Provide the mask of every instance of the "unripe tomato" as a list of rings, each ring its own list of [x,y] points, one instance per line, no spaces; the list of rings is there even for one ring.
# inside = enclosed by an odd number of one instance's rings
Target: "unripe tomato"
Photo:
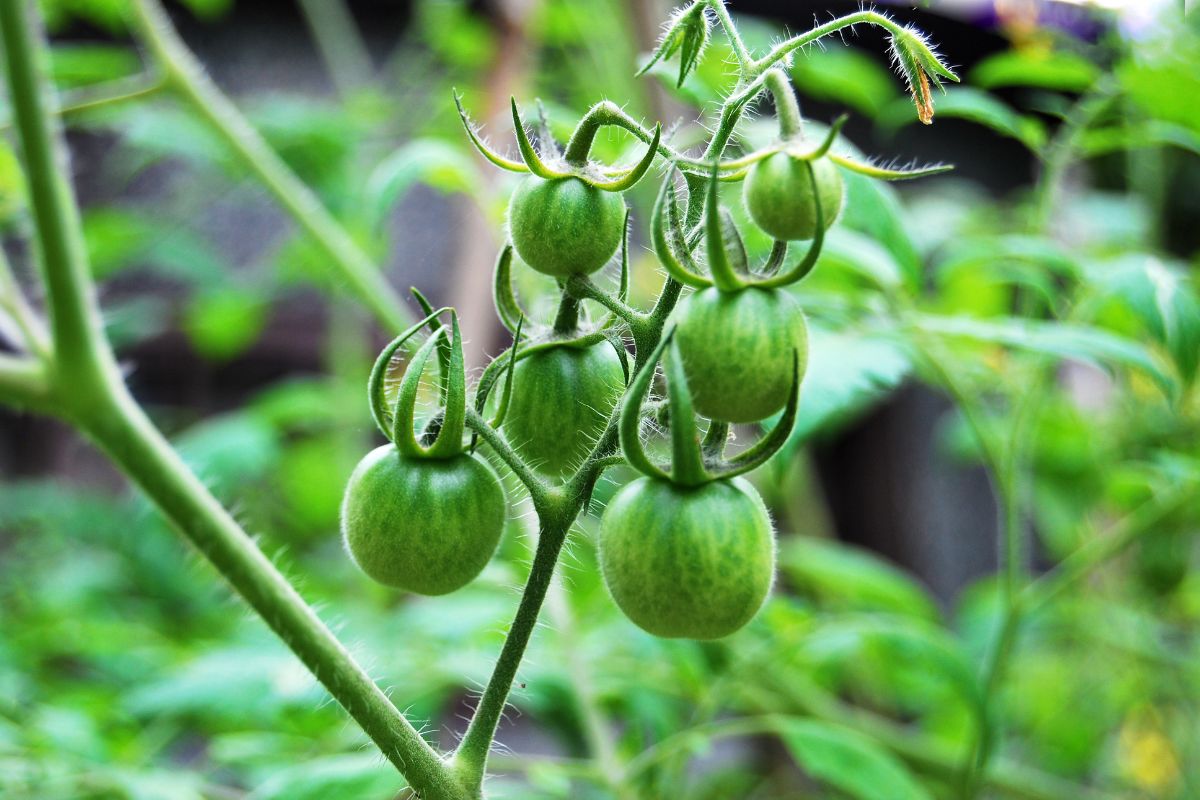
[[[344,542],[355,563],[370,577],[383,584],[425,595],[442,595],[463,587],[480,573],[495,551],[504,526],[506,506],[499,478],[491,467],[482,460],[466,453],[443,459],[405,457],[390,443],[369,452],[358,465],[348,481],[341,514]]]
[[[784,152],[778,152],[756,163],[751,167],[744,184],[744,200],[754,222],[766,233],[779,240],[811,240],[816,232],[816,196],[820,197],[824,225],[826,229],[834,222],[840,211],[843,198],[843,181],[835,164],[826,158],[819,158],[807,163]],[[817,188],[815,195],[805,164],[811,165]]]
[[[518,362],[514,370],[512,395],[503,425],[505,435],[527,461],[546,474],[559,477],[579,465],[602,432],[624,388],[625,378],[620,358],[610,343],[600,342],[584,348],[563,345],[536,352]]]
[[[793,377],[793,349],[800,351],[800,376],[807,365],[807,328],[802,311],[791,295],[781,290],[752,288],[728,293],[710,287],[687,297],[677,311],[676,337],[696,412],[708,418],[737,423],[761,420],[782,409],[789,399]]]
[[[718,480],[695,487],[682,487],[665,480],[642,477],[623,488],[610,502],[600,521],[599,552],[604,580],[615,602],[632,622],[654,635],[671,638],[716,639],[740,629],[756,614],[770,591],[774,573],[775,546],[770,518],[761,499],[751,485],[742,479]]]
[[[625,215],[625,204],[620,194],[596,188],[575,177],[548,180],[532,175],[524,179],[511,198],[508,214],[510,236],[518,256],[533,269],[553,277],[565,277],[576,273],[587,274],[598,270],[614,255],[622,239]]]

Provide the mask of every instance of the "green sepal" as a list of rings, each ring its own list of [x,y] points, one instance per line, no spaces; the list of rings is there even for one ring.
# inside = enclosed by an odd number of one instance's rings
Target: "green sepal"
[[[368,400],[373,419],[383,435],[392,441],[391,413],[388,409],[385,388],[387,373],[396,352],[426,325],[443,313],[450,310],[448,306],[435,311],[405,330],[382,349],[373,366],[368,381]]]
[[[746,282],[737,272],[733,263],[730,259],[718,196],[719,182],[715,166],[709,179],[707,205],[705,219],[705,233],[706,251],[709,270],[713,283],[720,292],[733,292],[745,288]],[[732,226],[732,218],[728,221]]]
[[[627,303],[630,284],[629,240],[630,230],[630,211],[627,207],[625,216],[621,248],[621,266],[618,290],[616,298],[622,304]],[[600,329],[609,330],[621,321],[621,316],[614,312],[610,311],[599,325]]]
[[[677,343],[672,336],[663,365],[666,378],[670,418],[670,435],[672,447],[671,479],[674,483],[684,486],[699,486],[710,479],[705,469],[703,453],[700,445],[693,404]]]
[[[534,148],[521,118],[515,97],[511,97],[511,108],[514,127],[519,149],[523,160],[529,171],[541,178],[548,180],[570,177],[572,173],[555,170],[546,165]]]
[[[512,272],[511,265],[513,253],[513,246],[509,244],[504,247],[499,256],[493,274],[493,298],[498,317],[506,329],[511,333],[515,332],[522,319],[527,316],[521,308],[512,284]]]
[[[630,383],[623,400],[618,421],[618,432],[620,444],[626,459],[632,467],[649,476],[670,481],[670,474],[651,461],[644,448],[641,439],[642,405],[648,395],[657,367],[657,363],[673,334],[673,328],[662,339],[641,368],[634,376]]]
[[[510,171],[520,173],[526,173],[530,171],[528,167],[521,163],[510,159],[495,152],[484,142],[471,121],[461,101],[461,95],[454,89],[454,100],[463,125],[472,144],[489,162],[498,167]]]
[[[419,442],[414,431],[416,403],[421,378],[431,354],[440,347],[448,333],[442,326],[426,341],[413,357],[400,384],[392,416],[391,439],[403,455],[412,457],[442,459],[457,455],[463,451],[463,436],[465,425],[466,387],[465,370],[461,334],[456,315],[451,309],[450,346],[451,354],[447,371],[441,375],[446,401],[443,409],[440,427],[432,444],[426,448]]]
[[[679,219],[672,174],[668,172],[655,203],[651,222],[652,240],[657,257],[672,278],[686,286],[699,289],[706,288],[712,285],[712,281],[697,271],[686,244]],[[684,245],[677,250],[673,245],[672,239]]]
[[[450,365],[451,357],[451,342],[443,338],[438,346],[438,359],[440,374],[446,376]],[[435,315],[435,310],[421,292],[415,287],[410,287],[410,291],[422,309],[422,313],[429,315]],[[436,318],[429,321],[428,326],[431,334],[436,333],[441,327],[441,323]],[[447,383],[443,380],[440,395],[440,402],[446,403]]]
[[[953,170],[955,166],[946,164],[936,164],[919,167],[905,168],[883,167],[872,163],[859,161],[841,155],[830,153],[828,158],[836,164],[851,171],[870,177],[889,181],[906,180],[926,177],[947,172]]]
[[[635,185],[648,171],[658,153],[658,149],[661,139],[662,127],[660,122],[655,127],[652,139],[643,158],[629,172],[618,178],[608,181],[600,181],[581,175],[581,179],[595,187],[606,191],[617,192],[625,191]]]
[[[521,341],[522,330],[525,319],[523,315],[518,321],[512,345],[510,349],[505,372],[504,387],[495,417],[490,423],[493,428],[499,428],[503,423],[510,402],[513,389],[512,380]],[[482,398],[486,403],[486,392]],[[483,409],[479,409],[481,414]]]
[[[668,60],[677,52],[682,51],[677,87],[681,87],[696,64],[709,40],[709,22],[705,13],[704,2],[698,1],[691,6],[675,13],[651,58],[635,75],[642,76],[658,62]]]
[[[793,352],[793,378],[791,395],[778,423],[763,437],[750,447],[731,458],[710,466],[710,472],[715,479],[727,479],[753,471],[764,464],[785,446],[795,425],[799,404],[802,377],[799,364],[800,354],[798,350]]]

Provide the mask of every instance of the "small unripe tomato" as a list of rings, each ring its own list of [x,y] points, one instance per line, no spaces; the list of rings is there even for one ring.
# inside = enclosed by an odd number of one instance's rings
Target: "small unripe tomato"
[[[505,523],[506,501],[498,476],[485,461],[466,453],[443,459],[406,457],[394,445],[388,444],[371,451],[362,459],[349,479],[340,514],[344,542],[355,563],[370,577],[382,584],[425,595],[441,595],[460,589],[479,574],[495,552]]]
[[[705,417],[735,423],[751,422],[763,419],[783,408],[790,397],[793,378],[793,350],[799,350],[801,378],[807,364],[807,329],[802,310],[789,293],[774,289],[747,288],[736,292],[723,292],[709,287],[687,297],[677,310],[676,337],[695,410]]]
[[[840,212],[843,199],[843,181],[835,164],[827,158],[819,158],[809,162],[792,157],[785,152],[778,152],[754,164],[746,177],[743,190],[745,203],[752,219],[766,233],[778,240],[810,240],[816,235],[816,197],[820,198],[825,229],[832,225]],[[814,193],[806,165],[810,165],[817,189]]]
[[[750,484],[741,479],[718,480],[695,487],[683,487],[661,479],[642,477],[623,488],[609,503],[599,525],[599,555],[604,580],[615,602],[630,620],[649,633],[668,638],[716,639],[733,633],[754,617],[769,593],[774,577],[775,545],[770,518],[760,497]]]
[[[513,245],[519,257],[534,270],[555,277],[566,277],[572,274],[589,274],[604,266],[615,253],[622,240],[625,216],[625,204],[620,194],[599,189],[575,177],[546,180],[532,175],[524,179],[512,196],[508,212],[509,230]]]
[[[527,461],[545,474],[560,477],[580,464],[602,432],[624,388],[625,378],[620,358],[610,343],[600,342],[587,347],[558,346],[536,352],[517,362],[513,376],[513,390],[502,428],[507,438]]]

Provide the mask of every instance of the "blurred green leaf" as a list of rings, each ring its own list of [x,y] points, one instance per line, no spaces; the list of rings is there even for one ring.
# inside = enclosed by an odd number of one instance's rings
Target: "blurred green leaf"
[[[418,139],[404,145],[391,154],[372,171],[367,184],[367,205],[372,226],[377,227],[384,225],[391,210],[415,184],[422,183],[446,193],[455,192],[472,193],[473,188],[479,185],[480,175],[475,162],[460,148],[438,139]]]
[[[805,536],[790,536],[781,541],[779,555],[779,568],[789,585],[800,593],[814,598],[820,607],[840,611],[883,611],[935,621],[940,617],[937,608],[925,589],[913,578],[870,552],[844,544]]]
[[[1098,328],[1058,322],[1041,322],[1022,319],[984,320],[961,317],[940,317],[924,315],[917,320],[918,327],[928,332],[949,337],[960,337],[1081,361],[1108,368],[1117,366],[1139,370],[1154,380],[1167,396],[1173,395],[1177,388],[1174,381],[1145,347],[1135,341],[1115,335]]]
[[[937,116],[963,119],[984,126],[1004,136],[1015,139],[1036,153],[1046,144],[1046,133],[1041,123],[1034,117],[1019,114],[1003,102],[983,91],[967,86],[959,86],[947,90],[946,95],[937,99]],[[888,106],[881,116],[881,121],[889,127],[896,128],[918,121],[912,102],[897,100]]]
[[[910,223],[906,219],[895,188],[882,181],[842,169],[846,197],[840,220],[841,225],[869,236],[887,251],[901,268],[906,285],[913,290],[919,287],[922,279],[922,261],[907,227]]]
[[[1113,261],[1091,263],[1087,265],[1088,280],[1101,289],[1107,298],[1121,303],[1138,315],[1156,339],[1166,346],[1185,382],[1190,383],[1195,377],[1200,359],[1200,301],[1195,290],[1187,281],[1183,271],[1173,268],[1151,255],[1129,254]]]
[[[886,335],[860,330],[832,331],[813,324],[810,328],[810,354],[802,391],[802,399],[796,423],[786,448],[789,453],[814,436],[832,434],[858,417],[898,386],[911,371],[911,362],[903,348]]]
[[[1090,59],[1068,52],[1029,48],[1021,50],[1009,50],[987,57],[973,68],[968,76],[968,81],[985,89],[993,89],[1012,86],[1031,87],[1072,92],[1082,92],[1091,86],[1099,76],[1100,70]]]
[[[264,300],[245,288],[228,287],[223,289],[208,290],[192,294],[184,311],[181,323],[194,348],[201,356],[214,361],[225,361],[240,355],[256,341],[266,324],[268,307]]]
[[[850,107],[873,118],[891,101],[899,95],[895,79],[876,57],[854,48],[832,48],[827,50],[809,49],[800,52],[792,68],[792,77],[801,95]]]
[[[876,288],[888,290],[897,288],[903,284],[905,277],[903,270],[890,253],[883,245],[866,235],[845,228],[834,226],[827,234],[815,270],[828,272],[839,271],[848,272],[865,279]]]
[[[931,800],[932,796],[920,786],[902,763],[875,741],[846,727],[815,720],[786,719],[780,722],[779,734],[793,757],[806,773],[856,800]]]
[[[247,796],[245,800],[327,800],[331,798],[394,798],[406,784],[394,768],[375,753],[356,753],[308,759],[302,763],[278,770]]]
[[[89,43],[85,44],[56,44],[50,50],[50,75],[58,87],[65,88],[97,84],[138,73],[143,68],[136,52],[126,46]]]

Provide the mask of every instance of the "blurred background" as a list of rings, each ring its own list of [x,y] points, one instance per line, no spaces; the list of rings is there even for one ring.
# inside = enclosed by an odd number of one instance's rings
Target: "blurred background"
[[[887,325],[884,298],[902,296],[936,326],[958,325],[944,360],[1000,431],[1016,426],[1023,395],[1038,391],[1020,489],[1031,570],[1043,571],[1197,465],[1200,415],[1192,385],[1200,352],[1195,272],[1200,254],[1200,24],[1178,1],[933,0],[880,7],[926,32],[964,80],[936,99],[935,124],[920,126],[903,82],[889,71],[885,35],[867,26],[797,54],[791,69],[805,116],[817,126],[849,111],[842,147],[890,160],[954,163],[952,173],[896,186],[850,177],[847,208],[813,277],[797,289],[813,320],[813,354],[799,429],[784,454],[756,479],[780,527],[781,580],[769,609],[743,634],[720,644],[663,642],[641,634],[614,610],[597,576],[585,519],[501,727],[496,797],[617,797],[587,766],[607,758],[627,762],[687,726],[776,710],[815,715],[827,700],[866,711],[954,756],[970,732],[976,702],[967,690],[996,623],[997,507],[992,481],[946,380],[914,353],[908,333]],[[342,553],[336,519],[346,476],[376,439],[361,388],[378,348],[391,336],[332,280],[316,247],[201,118],[164,88],[125,23],[122,0],[43,0],[87,242],[109,330],[137,395],[193,465],[414,718],[428,721],[448,747],[491,668],[527,566],[527,519],[514,520],[499,557],[472,587],[444,599],[407,598],[366,582]],[[86,442],[55,421],[0,410],[0,796],[18,798],[390,798],[401,784],[292,657]],[[727,48],[719,30],[694,79],[677,91],[672,65],[635,79],[673,5],[665,0],[193,0],[168,6],[181,34],[217,83],[380,264],[394,286],[458,307],[475,367],[508,344],[491,305],[490,280],[512,182],[470,149],[453,104],[452,86],[501,151],[511,151],[510,94],[530,110],[539,97],[560,140],[593,102],[611,98],[640,120],[684,121],[682,144],[730,86]],[[1199,583],[1189,570],[1200,509],[1188,506],[1035,620],[998,691],[1006,732],[996,762],[1015,776],[984,791],[1014,797],[1200,798]],[[899,755],[914,775],[881,772],[882,794],[831,779],[774,737],[714,738],[701,754],[688,742],[643,767],[646,797],[951,797],[942,768]],[[748,42],[756,48],[860,7],[859,2],[729,2]],[[0,111],[0,233],[17,273],[33,288],[23,182],[3,104]],[[633,191],[635,300],[649,301],[661,280],[645,231],[656,180]],[[609,162],[641,151],[627,135],[602,133],[596,149]],[[552,313],[551,287],[518,275],[530,307]],[[1059,320],[1085,323],[1108,339],[1024,325]],[[746,143],[771,138],[767,113],[745,126]],[[1045,357],[1056,359],[1048,386],[1029,379]]]

